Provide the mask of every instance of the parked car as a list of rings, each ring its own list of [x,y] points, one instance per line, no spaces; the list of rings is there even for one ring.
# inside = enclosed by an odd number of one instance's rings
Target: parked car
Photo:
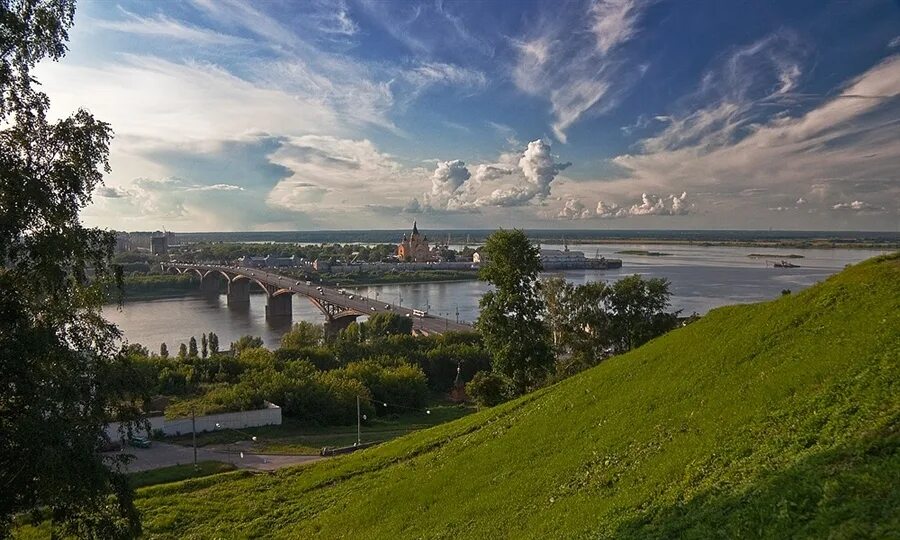
[[[130,437],[129,444],[132,446],[138,448],[148,448],[151,446],[151,442],[148,438],[138,436]]]

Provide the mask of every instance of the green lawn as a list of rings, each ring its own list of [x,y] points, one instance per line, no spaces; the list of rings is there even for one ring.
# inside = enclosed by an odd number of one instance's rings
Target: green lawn
[[[203,461],[198,463],[196,468],[191,464],[174,466],[151,470],[132,473],[128,475],[129,481],[133,488],[138,488],[174,482],[193,478],[197,478],[235,470],[235,465],[217,461]]]
[[[318,455],[322,447],[346,446],[355,443],[357,439],[356,425],[342,426],[319,426],[302,423],[290,418],[284,418],[282,425],[246,429],[238,431],[226,430],[215,432],[198,434],[197,439],[198,446],[230,444],[241,441],[246,441],[252,436],[257,436],[257,443],[253,445],[254,451],[261,453]],[[376,441],[386,441],[419,430],[458,419],[475,411],[474,407],[448,404],[437,404],[430,407],[431,415],[420,412],[414,412],[393,417],[376,418],[365,422],[362,426],[362,438],[363,442]],[[189,446],[193,443],[190,435],[166,438],[166,441]]]

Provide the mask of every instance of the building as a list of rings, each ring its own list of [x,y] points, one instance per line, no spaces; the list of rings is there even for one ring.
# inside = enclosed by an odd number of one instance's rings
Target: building
[[[280,257],[271,255],[261,256],[247,256],[246,255],[237,259],[236,262],[239,266],[254,268],[284,268],[297,267],[302,265],[301,259],[295,256],[287,257]]]
[[[161,236],[154,236],[150,238],[150,250],[152,255],[164,255],[168,253],[168,235]]]
[[[404,235],[402,241],[398,245],[396,253],[398,259],[402,262],[428,262],[432,260],[432,256],[426,236],[420,234],[417,228],[417,224],[415,221],[412,232],[408,237]]]
[[[544,270],[579,269],[599,269],[620,268],[623,262],[619,259],[608,259],[599,256],[596,258],[587,258],[583,252],[577,251],[545,249],[540,249],[540,258]]]

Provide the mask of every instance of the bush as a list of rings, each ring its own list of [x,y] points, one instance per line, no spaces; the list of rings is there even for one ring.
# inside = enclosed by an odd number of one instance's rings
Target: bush
[[[507,393],[507,384],[505,379],[500,375],[491,371],[482,371],[475,374],[473,379],[465,386],[467,395],[480,406],[493,406],[503,402]]]
[[[428,351],[420,365],[427,376],[429,387],[435,391],[444,392],[451,390],[457,379],[457,369],[459,369],[459,380],[464,384],[472,379],[477,372],[491,369],[490,357],[486,351],[478,346],[460,343],[441,345]]]
[[[338,363],[333,353],[326,347],[316,346],[318,347],[288,348],[281,348],[275,351],[275,358],[277,363],[281,365],[300,360],[309,362],[319,370],[325,371],[337,368]]]
[[[388,357],[382,357],[364,361],[351,363],[344,368],[328,372],[338,378],[357,381],[371,392],[372,397],[377,401],[405,407],[417,408],[423,406],[427,395],[427,379],[421,369],[416,366]],[[376,407],[380,415],[388,412],[396,412],[390,407]]]

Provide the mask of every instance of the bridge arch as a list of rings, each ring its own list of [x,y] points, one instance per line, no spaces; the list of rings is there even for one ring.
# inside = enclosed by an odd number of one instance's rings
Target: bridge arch
[[[272,296],[271,292],[270,287],[258,279],[254,277],[248,276],[244,274],[236,274],[230,281],[237,281],[246,280],[250,282],[254,283],[260,287],[267,296]]]

